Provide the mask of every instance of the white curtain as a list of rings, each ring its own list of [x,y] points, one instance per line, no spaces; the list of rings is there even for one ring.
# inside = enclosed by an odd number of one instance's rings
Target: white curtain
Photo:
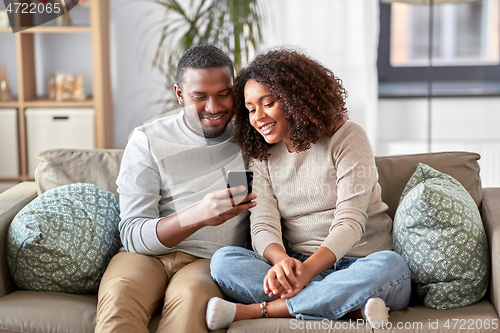
[[[377,0],[265,0],[265,5],[268,21],[263,31],[264,48],[280,45],[298,46],[314,58],[330,69],[343,81],[348,94],[347,102],[350,118],[363,126],[367,133],[374,149],[377,141],[377,109],[378,101],[377,52],[379,33],[379,4]]]

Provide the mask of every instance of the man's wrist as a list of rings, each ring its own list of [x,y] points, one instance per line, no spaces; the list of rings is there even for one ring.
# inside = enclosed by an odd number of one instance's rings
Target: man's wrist
[[[181,226],[185,227],[190,226],[194,228],[199,229],[207,225],[207,220],[208,220],[207,216],[206,211],[200,208],[199,203],[177,214],[177,217]]]

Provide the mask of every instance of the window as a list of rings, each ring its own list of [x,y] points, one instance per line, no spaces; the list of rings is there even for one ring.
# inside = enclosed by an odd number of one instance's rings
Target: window
[[[471,87],[482,85],[487,95],[487,83],[491,83],[496,94],[500,94],[500,0],[483,0],[474,3],[464,4],[449,4],[435,5],[431,8],[427,5],[413,5],[397,2],[390,4],[380,3],[380,37],[378,66],[380,83],[403,82],[424,83],[429,80],[436,82],[435,87],[439,89],[439,83],[462,84]],[[432,57],[429,61],[431,39],[432,41]],[[428,35],[432,28],[432,38]],[[433,16],[432,25],[429,18]],[[460,89],[454,90],[461,94]]]

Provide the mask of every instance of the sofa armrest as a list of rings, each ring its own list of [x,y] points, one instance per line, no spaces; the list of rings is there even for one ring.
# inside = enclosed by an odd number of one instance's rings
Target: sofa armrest
[[[0,194],[0,297],[1,297],[11,292],[16,288],[9,271],[7,261],[7,235],[10,224],[17,213],[25,206],[37,196],[37,188],[35,182],[22,182]]]
[[[484,188],[481,209],[481,214],[490,249],[491,256],[490,293],[490,299],[497,312],[500,313],[500,188]]]

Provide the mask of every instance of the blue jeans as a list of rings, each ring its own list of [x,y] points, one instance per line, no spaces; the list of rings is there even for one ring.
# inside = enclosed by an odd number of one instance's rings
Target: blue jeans
[[[383,299],[391,311],[400,310],[408,306],[411,290],[410,272],[406,262],[400,255],[392,251],[380,251],[361,258],[344,258],[315,277],[296,295],[286,300],[289,313],[299,319],[324,319],[335,320],[350,312],[363,308],[368,299],[376,297]],[[213,278],[219,285],[225,294],[239,302],[248,304],[274,300],[278,297],[271,298],[263,291],[263,280],[268,271],[272,267],[269,261],[259,254],[244,248],[233,246],[229,246],[220,249],[214,254],[211,260],[211,273]],[[292,257],[304,262],[309,256],[296,253]]]

